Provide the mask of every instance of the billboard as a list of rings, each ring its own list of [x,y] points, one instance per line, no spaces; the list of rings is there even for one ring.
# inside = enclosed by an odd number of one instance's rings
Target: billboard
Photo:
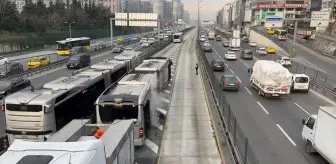
[[[128,26],[145,27],[157,27],[158,23],[158,14],[156,13],[115,13],[115,25],[118,26]]]
[[[283,22],[284,12],[267,12],[265,15],[265,27],[283,27]]]
[[[258,9],[262,9],[267,8],[265,9],[274,8],[307,8],[308,6],[308,4],[257,4],[256,7]]]
[[[330,18],[330,12],[328,11],[312,11],[310,23],[310,27],[328,27],[329,22]]]

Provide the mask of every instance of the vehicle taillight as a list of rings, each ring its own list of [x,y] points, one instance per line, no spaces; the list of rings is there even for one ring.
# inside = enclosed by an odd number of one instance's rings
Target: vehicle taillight
[[[240,84],[239,83],[235,83],[235,85],[239,86]]]
[[[140,128],[139,131],[139,138],[142,138],[144,133],[144,129],[142,128]]]
[[[282,87],[281,92],[287,92],[288,90],[288,88],[283,88]]]
[[[269,91],[273,91],[273,88],[271,87],[269,87],[265,90]]]
[[[230,84],[225,82],[224,84],[225,86]]]
[[[4,111],[4,105],[0,105],[0,110],[3,111]]]

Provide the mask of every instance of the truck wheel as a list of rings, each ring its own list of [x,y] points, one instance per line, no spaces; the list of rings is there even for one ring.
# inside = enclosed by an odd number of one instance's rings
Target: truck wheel
[[[259,96],[263,96],[263,94],[261,90],[259,88],[258,90],[258,94]]]
[[[306,144],[306,151],[308,154],[312,154],[313,153],[313,149],[314,149],[312,146],[311,142],[309,141],[307,141]]]

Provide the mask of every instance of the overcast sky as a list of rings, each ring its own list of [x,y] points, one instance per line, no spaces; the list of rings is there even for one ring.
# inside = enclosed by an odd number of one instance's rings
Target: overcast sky
[[[217,11],[221,9],[225,4],[233,2],[235,0],[202,0],[202,2],[200,2],[200,14],[201,20],[215,20],[216,18]],[[182,3],[184,3],[184,10],[186,10],[190,12],[191,20],[197,20],[197,8],[198,0],[181,0]]]

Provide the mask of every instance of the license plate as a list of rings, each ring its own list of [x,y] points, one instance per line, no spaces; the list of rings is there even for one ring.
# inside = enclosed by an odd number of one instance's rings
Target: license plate
[[[228,84],[232,86],[236,84]]]
[[[280,96],[277,94],[272,94],[272,96]]]
[[[302,86],[298,86],[298,88],[305,88]]]
[[[222,66],[217,66],[219,68]]]

